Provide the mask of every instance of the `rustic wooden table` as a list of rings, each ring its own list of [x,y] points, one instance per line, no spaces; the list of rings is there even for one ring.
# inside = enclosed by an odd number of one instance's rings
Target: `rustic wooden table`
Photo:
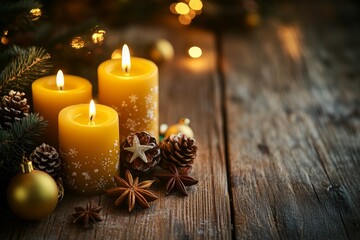
[[[115,208],[112,199],[105,196],[81,196],[67,192],[55,211],[47,218],[40,221],[30,222],[19,220],[6,209],[1,211],[0,239],[360,239],[360,38],[359,11],[356,4],[351,2],[339,3],[317,1],[313,3],[296,5],[282,4],[269,8],[260,26],[252,31],[240,31],[236,29],[222,29],[215,31],[194,27],[177,27],[173,24],[152,25],[145,27],[133,26],[123,30],[123,37],[129,40],[144,36],[151,39],[165,38],[172,42],[176,52],[175,59],[160,66],[160,99],[161,122],[173,123],[185,115],[191,119],[199,150],[194,166],[193,175],[200,183],[190,189],[188,198],[176,194],[167,196],[159,184],[154,184],[153,190],[160,198],[146,210],[137,208],[131,214],[124,208]],[[76,205],[85,205],[88,200],[101,204],[103,221],[88,229],[72,224],[71,215]],[[198,59],[190,59],[185,52],[192,45],[199,45],[203,50],[203,56]]]

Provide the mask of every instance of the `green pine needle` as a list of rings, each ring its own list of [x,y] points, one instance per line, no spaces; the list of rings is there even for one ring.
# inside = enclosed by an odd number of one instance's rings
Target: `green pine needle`
[[[25,117],[20,120],[13,123],[10,129],[0,129],[0,173],[4,171],[9,171],[15,174],[19,167],[19,165],[22,159],[22,155],[25,153],[29,154],[34,148],[40,144],[40,139],[41,135],[45,130],[47,126],[47,122],[40,116],[36,113],[32,113]]]
[[[36,79],[47,74],[51,70],[50,58],[50,54],[46,53],[45,49],[38,47],[31,47],[24,49],[17,47],[13,47],[13,50],[16,56],[13,59],[2,71],[0,74],[0,94],[5,95],[11,90],[24,91],[25,87],[32,83]]]

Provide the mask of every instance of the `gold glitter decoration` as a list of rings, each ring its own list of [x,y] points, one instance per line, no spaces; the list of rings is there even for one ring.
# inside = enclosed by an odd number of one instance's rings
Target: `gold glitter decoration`
[[[106,32],[103,30],[96,30],[94,34],[93,32],[92,39],[93,43],[97,44],[101,44],[104,40],[104,36]]]
[[[79,36],[75,37],[74,37],[71,42],[70,45],[75,49],[80,49],[84,47],[85,45],[85,43],[83,39]]]
[[[35,9],[31,9],[30,12],[30,18],[32,21],[36,21],[41,17],[42,13],[41,9],[39,8],[33,8]]]

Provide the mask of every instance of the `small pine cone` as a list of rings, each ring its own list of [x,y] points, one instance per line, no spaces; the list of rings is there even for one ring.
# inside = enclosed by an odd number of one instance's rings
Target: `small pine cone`
[[[0,104],[0,124],[4,129],[8,128],[16,121],[22,120],[20,119],[27,116],[28,116],[30,107],[27,103],[27,99],[25,97],[25,93],[23,92],[18,92],[11,90],[10,90],[9,94],[2,97]]]
[[[59,177],[61,168],[61,161],[58,154],[57,150],[53,147],[43,143],[43,144],[39,146],[31,153],[29,157],[30,159],[33,163],[34,168],[45,172],[52,176],[55,180]]]
[[[160,159],[160,150],[155,137],[151,136],[148,132],[137,132],[129,135],[126,139],[120,146],[120,160],[123,166],[131,171],[136,174],[140,174],[148,171],[153,167],[159,163]]]
[[[187,136],[181,133],[177,134],[174,134],[167,137],[160,143],[161,155],[161,159],[160,166],[167,169],[167,168],[170,163],[174,163],[178,167],[190,167],[193,163],[196,156],[197,148],[195,144],[195,139]]]

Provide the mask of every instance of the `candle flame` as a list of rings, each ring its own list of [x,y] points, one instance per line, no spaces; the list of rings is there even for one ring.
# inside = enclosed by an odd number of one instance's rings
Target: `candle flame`
[[[127,45],[125,44],[124,43],[122,50],[122,68],[125,73],[129,73],[130,71],[131,66],[130,55],[129,49]]]
[[[92,122],[93,124],[94,120],[96,113],[96,109],[94,100],[92,100],[90,101],[89,110],[89,118],[91,124]]]
[[[56,83],[58,90],[63,90],[64,86],[64,75],[62,71],[60,69],[57,73],[56,78]]]

